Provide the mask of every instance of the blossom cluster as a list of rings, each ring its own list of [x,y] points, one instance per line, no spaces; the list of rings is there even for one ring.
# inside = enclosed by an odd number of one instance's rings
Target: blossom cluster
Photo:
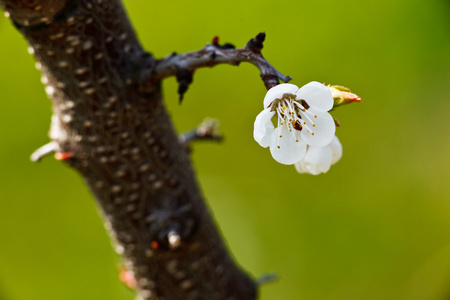
[[[256,118],[254,125],[254,139],[263,147],[269,147],[272,156],[277,162],[288,165],[295,165],[296,170],[300,173],[307,173],[315,175],[327,172],[332,164],[336,163],[342,157],[342,146],[339,140],[335,135],[336,126],[333,118],[329,113],[335,103],[333,89],[318,82],[311,82],[300,88],[292,84],[280,84],[270,89],[264,99],[264,109]],[[275,123],[271,120],[275,118]]]

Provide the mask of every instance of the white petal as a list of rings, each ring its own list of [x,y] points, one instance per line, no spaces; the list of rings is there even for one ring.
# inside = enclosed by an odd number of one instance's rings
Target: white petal
[[[307,84],[300,88],[296,94],[297,95],[296,99],[298,100],[302,99],[306,101],[310,107],[313,107],[321,110],[328,111],[333,107],[334,102],[332,94],[330,90],[325,86],[318,82],[314,81]]]
[[[270,146],[270,150],[273,157],[277,162],[288,165],[291,165],[297,162],[303,158],[306,152],[306,144],[300,140],[297,142],[292,132],[289,132],[287,126],[283,125],[274,130],[272,137],[272,142]],[[282,136],[280,139],[280,135]]]
[[[300,89],[295,85],[286,83],[284,84],[280,84],[275,86],[268,90],[264,99],[264,108],[267,108],[272,102],[274,100],[277,98],[281,99],[283,95],[283,94],[288,93],[294,94]]]
[[[275,113],[270,111],[270,108],[263,110],[256,118],[254,125],[254,133],[253,131],[254,138],[261,146],[265,148],[270,146],[271,141],[271,137],[274,130],[274,126],[271,120]]]
[[[343,150],[342,146],[337,136],[335,136],[329,145],[332,151],[332,160],[331,164],[334,164],[339,161],[342,156]]]
[[[332,151],[330,146],[326,146],[324,147],[309,147],[304,158],[295,165],[296,169],[299,173],[308,173],[313,175],[317,175],[321,173],[326,173],[330,168],[332,160]]]
[[[301,174],[304,173],[309,173],[307,169],[306,170],[305,165],[303,161],[304,160],[300,160],[300,161],[294,164],[296,171]]]
[[[320,111],[313,108],[307,110],[318,117],[315,118],[309,114],[308,115],[314,123],[315,127],[309,120],[305,119],[306,124],[314,133],[314,135],[308,130],[305,128],[301,131],[301,135],[302,139],[309,145],[316,147],[322,147],[328,145],[332,140],[334,136],[336,128],[334,121],[331,115],[327,112]]]

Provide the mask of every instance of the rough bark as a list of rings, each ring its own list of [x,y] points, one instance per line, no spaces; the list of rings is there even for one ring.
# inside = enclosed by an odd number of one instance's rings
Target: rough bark
[[[162,60],[154,60],[140,45],[119,0],[41,0],[4,1],[0,0],[0,4],[26,39],[40,66],[46,90],[53,103],[53,113],[50,136],[52,141],[35,154],[35,160],[52,151],[82,175],[98,202],[112,236],[117,242],[116,250],[123,256],[127,266],[134,274],[139,299],[256,299],[256,284],[231,259],[203,200],[196,181],[186,149],[179,141],[162,102],[160,79],[176,74],[181,84],[188,82],[194,68],[205,65],[203,60],[184,69],[170,61],[175,55]],[[277,83],[281,74],[264,74],[268,87]],[[213,59],[224,50],[217,43]]]

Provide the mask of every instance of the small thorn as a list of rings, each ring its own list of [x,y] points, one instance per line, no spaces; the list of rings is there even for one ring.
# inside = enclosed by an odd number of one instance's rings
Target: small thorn
[[[217,46],[219,45],[219,37],[217,36],[215,36],[212,41],[212,45]]]
[[[59,145],[55,142],[53,141],[47,144],[46,144],[34,151],[30,157],[31,161],[36,162],[40,161],[42,158],[60,150],[59,147]]]

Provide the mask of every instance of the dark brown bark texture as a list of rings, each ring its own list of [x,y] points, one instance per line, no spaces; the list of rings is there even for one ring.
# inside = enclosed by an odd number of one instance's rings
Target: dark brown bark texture
[[[134,274],[137,284],[138,299],[256,299],[256,285],[230,258],[199,191],[186,149],[181,145],[163,105],[159,81],[144,80],[154,59],[142,49],[119,0],[69,0],[51,1],[18,1],[0,1],[0,5],[26,39],[40,66],[47,93],[52,100],[54,110],[50,135],[56,151],[71,156],[65,161],[82,175],[95,196],[104,215],[106,224],[117,244],[117,251],[123,255],[127,266]]]

